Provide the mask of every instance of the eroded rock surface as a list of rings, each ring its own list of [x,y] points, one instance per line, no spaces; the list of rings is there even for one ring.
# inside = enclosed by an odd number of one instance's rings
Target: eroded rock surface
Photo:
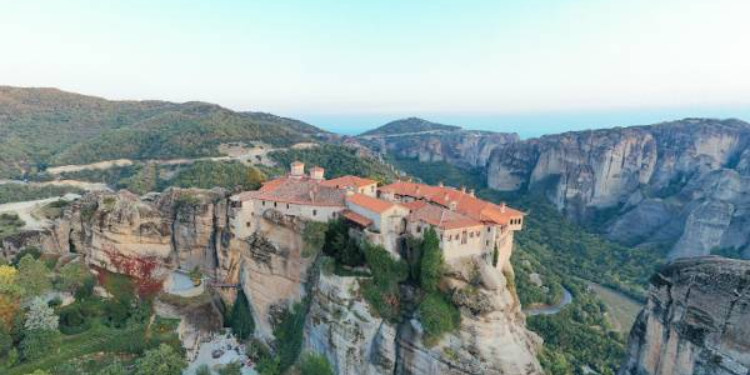
[[[630,334],[627,359],[620,371],[620,375],[716,374],[735,375],[746,375],[750,370],[750,262],[716,257],[700,257],[679,260],[659,272],[652,278],[651,287],[647,304],[640,314]]]

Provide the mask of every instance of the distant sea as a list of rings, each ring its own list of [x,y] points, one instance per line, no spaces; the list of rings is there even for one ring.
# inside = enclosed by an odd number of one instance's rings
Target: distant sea
[[[729,108],[689,108],[667,109],[636,109],[601,111],[580,111],[496,114],[436,113],[364,114],[294,114],[290,116],[307,122],[329,131],[347,135],[356,135],[397,119],[409,117],[419,117],[434,122],[460,126],[466,129],[518,133],[523,139],[569,131],[653,124],[661,122],[677,120],[689,117],[725,118],[736,118],[750,122],[750,105],[745,107]]]

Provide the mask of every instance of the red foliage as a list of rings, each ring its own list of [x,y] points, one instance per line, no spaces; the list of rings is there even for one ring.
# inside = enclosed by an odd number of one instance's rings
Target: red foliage
[[[109,257],[110,262],[117,272],[132,277],[138,293],[140,297],[149,297],[155,295],[162,289],[163,279],[159,279],[155,277],[154,272],[158,269],[160,262],[155,256],[133,257],[129,257],[122,254],[117,251],[111,246],[107,246],[103,251]]]

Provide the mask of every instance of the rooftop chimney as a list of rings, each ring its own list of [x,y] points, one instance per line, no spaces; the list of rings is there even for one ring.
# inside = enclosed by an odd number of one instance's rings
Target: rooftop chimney
[[[317,166],[312,168],[310,174],[312,179],[317,180],[324,180],[324,168],[322,168]]]
[[[439,187],[444,187],[444,184],[441,180],[438,184]]]
[[[457,202],[455,201],[451,201],[449,205],[449,209],[452,211],[455,211],[457,208]]]
[[[472,197],[476,196],[475,195],[475,191],[474,189],[470,189],[468,194]]]
[[[500,212],[503,213],[506,211],[506,203],[504,202],[503,201],[500,205]]]
[[[463,185],[460,189],[461,192],[464,193],[466,192],[466,187],[464,186]]]
[[[291,163],[291,176],[298,177],[302,177],[304,174],[304,168],[305,164],[299,161],[295,161]]]

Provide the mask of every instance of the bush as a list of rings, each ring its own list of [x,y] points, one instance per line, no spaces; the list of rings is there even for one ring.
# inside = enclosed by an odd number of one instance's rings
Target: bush
[[[143,357],[137,360],[135,366],[135,375],[152,375],[156,374],[163,375],[181,375],[184,368],[188,366],[181,353],[176,352],[170,345],[162,344],[157,348],[148,350]]]
[[[239,361],[235,361],[228,364],[223,367],[218,371],[219,375],[241,375],[242,373],[242,363]]]
[[[195,375],[212,375],[212,373],[208,365],[206,364],[201,364],[196,370]]]
[[[303,302],[295,304],[292,309],[287,311],[283,314],[279,324],[274,328],[273,333],[276,340],[276,352],[279,362],[279,369],[283,372],[290,368],[296,361],[301,351],[302,347],[304,325],[307,312],[307,308],[308,300],[304,300]]]
[[[324,241],[323,250],[325,254],[335,259],[338,264],[354,267],[363,265],[365,259],[364,254],[356,241],[349,236],[349,226],[341,219],[337,219],[328,223]]]
[[[302,253],[303,257],[307,258],[316,256],[324,246],[328,224],[324,223],[311,221],[306,221],[302,236],[305,243]]]
[[[362,291],[364,297],[372,308],[382,317],[387,320],[392,322],[399,319],[401,306],[399,286],[401,282],[405,281],[408,276],[408,268],[404,261],[396,259],[382,247],[364,243],[364,253],[369,267],[372,273],[372,279],[361,282]]]
[[[419,304],[419,317],[425,331],[425,344],[432,345],[437,342],[444,333],[450,332],[456,329],[460,326],[460,312],[444,295],[438,292],[432,292]]]
[[[304,355],[299,366],[300,372],[303,375],[334,375],[334,371],[331,365],[326,357],[322,355],[312,353],[308,353]]]

